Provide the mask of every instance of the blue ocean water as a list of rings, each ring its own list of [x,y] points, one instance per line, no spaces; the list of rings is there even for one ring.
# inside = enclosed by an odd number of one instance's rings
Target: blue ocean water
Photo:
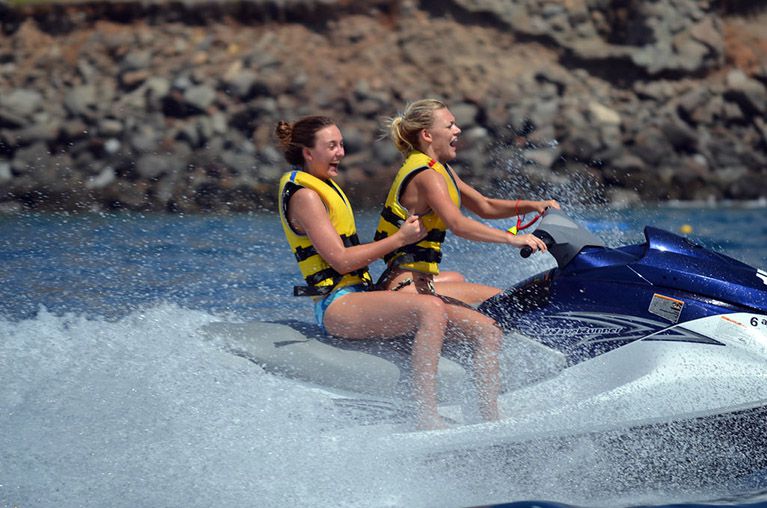
[[[694,503],[752,506],[767,498],[761,490],[732,492],[727,484],[715,492],[667,492],[655,484],[625,496],[602,493],[599,481],[586,476],[578,489],[534,483],[495,485],[492,495],[445,487],[437,468],[425,473],[389,458],[392,450],[371,456],[369,429],[338,421],[327,400],[302,384],[267,373],[255,365],[241,362],[197,335],[198,327],[221,318],[243,320],[311,319],[311,302],[291,296],[292,285],[299,282],[297,268],[284,240],[278,220],[273,214],[202,216],[124,214],[13,214],[0,216],[0,506],[474,506],[504,501],[519,506],[667,506]],[[677,232],[684,229],[694,241],[762,269],[767,268],[767,224],[764,205],[720,207],[664,207],[615,210],[592,207],[569,211],[610,245],[641,242],[645,224]],[[547,254],[522,260],[517,251],[501,245],[478,244],[451,237],[446,245],[444,268],[463,271],[469,279],[504,287],[555,265]],[[372,238],[376,216],[370,211],[359,216],[360,237]],[[468,483],[486,473],[480,469],[466,472]],[[383,269],[379,261],[371,267],[375,275]]]

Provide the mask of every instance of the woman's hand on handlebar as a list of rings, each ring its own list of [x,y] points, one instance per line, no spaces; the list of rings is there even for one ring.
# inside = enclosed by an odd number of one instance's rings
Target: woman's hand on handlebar
[[[509,235],[511,238],[509,243],[521,249],[527,247],[533,251],[540,251],[542,252],[548,250],[547,246],[543,240],[532,234],[523,234],[521,235]]]
[[[556,200],[550,199],[552,200],[539,201],[534,203],[535,208],[538,213],[542,214],[549,208],[561,209],[560,204]]]

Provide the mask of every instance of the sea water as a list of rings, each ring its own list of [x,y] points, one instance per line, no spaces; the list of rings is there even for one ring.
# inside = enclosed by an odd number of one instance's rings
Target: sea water
[[[524,484],[477,466],[461,471],[459,481],[448,485],[441,473],[455,465],[431,464],[427,469],[407,458],[407,450],[376,448],[383,431],[339,414],[328,395],[315,388],[265,372],[261,367],[231,354],[198,333],[200,326],[217,320],[311,320],[311,302],[291,296],[292,286],[301,280],[274,214],[207,216],[120,214],[11,214],[0,217],[0,506],[41,507],[112,506],[211,507],[293,506],[454,507],[517,501],[523,506],[545,506],[537,500],[583,506],[656,506],[689,502],[715,502],[746,505],[764,498],[762,486],[734,491],[729,484],[709,492],[670,492],[653,483],[622,497],[603,487],[620,479],[590,475],[588,471],[566,482],[534,481],[536,470],[526,471]],[[641,241],[645,223],[677,232],[683,229],[692,240],[762,269],[767,268],[767,226],[764,203],[750,206],[708,207],[668,207],[615,210],[583,207],[570,213],[612,246]],[[444,269],[460,270],[471,280],[504,287],[555,265],[546,253],[524,260],[509,246],[472,243],[450,236],[445,247]],[[376,214],[361,212],[358,225],[362,239],[372,237]],[[561,456],[562,469],[577,470],[578,455]],[[379,261],[370,267],[375,276],[383,269]],[[513,225],[510,220],[494,222],[500,227]]]

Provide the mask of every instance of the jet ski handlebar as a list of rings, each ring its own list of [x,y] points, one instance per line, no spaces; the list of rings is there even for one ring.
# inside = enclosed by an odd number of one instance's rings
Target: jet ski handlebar
[[[556,260],[561,269],[568,263],[586,246],[605,247],[604,242],[599,238],[564,214],[560,209],[548,208],[544,213],[538,227],[531,233],[543,241],[546,245],[550,253]],[[532,254],[533,250],[530,246],[526,246],[521,249],[520,254],[524,259]]]
[[[546,232],[541,230],[537,230],[531,233],[531,234],[537,237],[543,241],[549,250],[556,242],[553,237]],[[528,258],[533,252],[533,248],[529,246],[525,246],[521,249],[520,254],[522,258]]]

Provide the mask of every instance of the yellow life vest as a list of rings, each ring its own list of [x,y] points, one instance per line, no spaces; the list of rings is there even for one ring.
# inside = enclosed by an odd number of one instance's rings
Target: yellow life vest
[[[283,174],[280,181],[278,202],[280,218],[286,238],[298,263],[301,273],[309,286],[294,286],[294,296],[322,296],[342,287],[359,284],[370,284],[372,280],[367,266],[346,274],[341,274],[331,267],[319,254],[307,235],[294,230],[287,219],[288,204],[293,193],[301,188],[307,188],[317,192],[327,209],[331,223],[347,247],[359,244],[352,208],[346,196],[337,184],[331,180],[323,181],[304,171],[294,170]]]
[[[460,191],[452,174],[445,166],[419,151],[413,151],[408,156],[396,175],[384,205],[375,235],[375,241],[392,235],[399,229],[408,216],[408,210],[400,203],[400,197],[409,181],[419,172],[425,170],[433,170],[440,174],[447,184],[451,199],[456,206],[461,207]],[[430,211],[420,217],[428,233],[426,237],[417,243],[405,246],[386,255],[384,259],[389,267],[398,267],[437,275],[442,255],[441,246],[445,238],[447,228],[444,222],[434,211]]]

